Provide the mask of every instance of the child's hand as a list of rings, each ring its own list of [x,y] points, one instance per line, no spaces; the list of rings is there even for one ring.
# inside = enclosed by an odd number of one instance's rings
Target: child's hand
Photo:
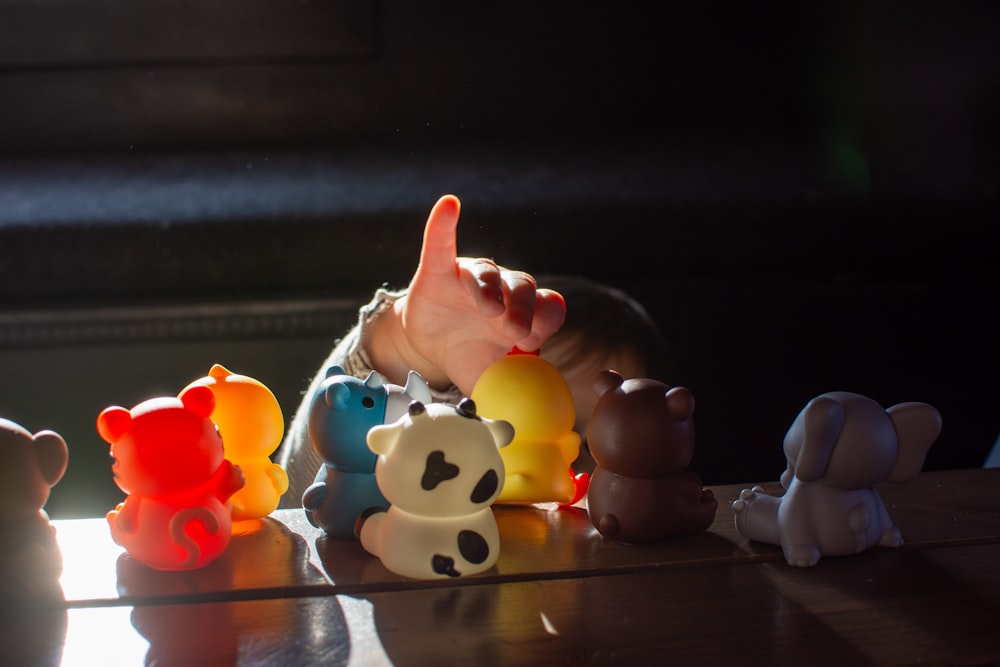
[[[426,224],[420,262],[405,296],[396,302],[393,309],[374,321],[365,344],[372,366],[394,383],[402,384],[409,370],[418,371],[431,386],[441,389],[453,383],[464,395],[469,395],[480,375],[488,365],[505,355],[515,345],[526,351],[538,349],[562,324],[565,317],[565,303],[561,295],[551,290],[537,289],[533,278],[528,274],[498,266],[489,259],[457,257],[456,232],[460,208],[459,199],[447,194],[434,205]]]

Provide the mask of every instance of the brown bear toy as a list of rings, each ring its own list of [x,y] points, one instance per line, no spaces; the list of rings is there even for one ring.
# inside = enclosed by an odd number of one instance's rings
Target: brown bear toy
[[[25,594],[34,597],[53,587],[58,588],[58,578],[62,570],[62,559],[55,538],[55,533],[43,508],[49,497],[50,490],[62,477],[66,470],[68,461],[68,448],[61,436],[51,431],[43,431],[33,434],[14,422],[0,418],[0,449],[3,453],[4,463],[0,470],[0,534],[5,545],[0,563],[7,576],[4,584],[0,586],[0,597]]]
[[[621,543],[650,543],[679,534],[696,533],[705,530],[714,519],[718,502],[710,490],[704,489],[700,477],[687,469],[694,450],[693,395],[685,387],[673,387],[652,379],[624,379],[616,371],[606,370],[598,375],[594,387],[598,398],[589,423],[587,434],[588,445],[597,465],[592,477],[588,494],[588,510],[593,525],[605,537]]]

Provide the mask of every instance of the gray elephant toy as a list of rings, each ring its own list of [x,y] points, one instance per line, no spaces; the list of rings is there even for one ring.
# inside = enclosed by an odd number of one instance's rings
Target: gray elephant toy
[[[942,423],[939,411],[929,404],[916,402],[903,403],[884,409],[871,398],[848,392],[829,392],[813,398],[797,416],[783,440],[787,467],[779,479],[786,492],[780,497],[767,495],[760,486],[742,490],[732,505],[736,530],[747,539],[781,546],[787,563],[804,568],[815,565],[821,557],[857,554],[876,545],[899,548],[903,543],[902,535],[893,522],[874,484],[884,481],[903,482],[914,479],[921,471],[927,452],[940,434]]]

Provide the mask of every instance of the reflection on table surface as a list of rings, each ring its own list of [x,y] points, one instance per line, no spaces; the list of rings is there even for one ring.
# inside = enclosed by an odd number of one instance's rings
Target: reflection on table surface
[[[57,537],[52,557],[64,561],[60,575],[40,584],[9,570],[3,609],[2,664],[225,664],[483,664],[487,665],[644,663],[665,657],[699,663],[744,660],[760,664],[800,664],[804,662],[965,663],[1000,661],[1000,646],[993,626],[1000,610],[1000,470],[925,473],[912,483],[879,488],[907,541],[901,549],[876,548],[856,556],[824,559],[812,569],[788,567],[776,546],[746,543],[734,529],[729,504],[742,486],[712,487],[721,505],[709,531],[641,547],[609,543],[594,530],[583,506],[564,508],[553,505],[495,507],[503,551],[496,567],[481,575],[453,580],[415,581],[390,573],[353,540],[335,540],[309,525],[301,510],[282,510],[265,519],[240,526],[224,555],[205,568],[187,572],[157,572],[137,562],[112,543],[104,519],[53,521]],[[17,594],[15,585],[31,587],[38,595]],[[5,534],[5,544],[18,544],[15,535]]]

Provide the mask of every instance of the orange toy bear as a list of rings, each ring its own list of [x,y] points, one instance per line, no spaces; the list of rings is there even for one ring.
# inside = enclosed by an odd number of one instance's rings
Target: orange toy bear
[[[241,468],[247,484],[230,498],[233,510],[232,517],[236,522],[262,518],[275,510],[281,497],[288,488],[288,475],[284,469],[269,458],[280,444],[284,429],[283,415],[274,394],[261,382],[248,376],[234,373],[217,363],[210,368],[208,375],[193,382],[184,390],[197,385],[209,386],[216,396],[216,406],[211,418],[219,428],[225,445],[225,458]]]
[[[116,484],[128,495],[107,517],[114,541],[125,548],[133,557],[151,567],[162,570],[187,570],[204,566],[220,555],[228,545],[232,526],[229,498],[245,484],[240,468],[224,459],[223,444],[216,425],[210,418],[215,406],[215,395],[209,387],[195,386],[181,392],[180,397],[162,397],[144,401],[131,410],[116,406],[106,408],[97,419],[97,431],[109,444]]]

